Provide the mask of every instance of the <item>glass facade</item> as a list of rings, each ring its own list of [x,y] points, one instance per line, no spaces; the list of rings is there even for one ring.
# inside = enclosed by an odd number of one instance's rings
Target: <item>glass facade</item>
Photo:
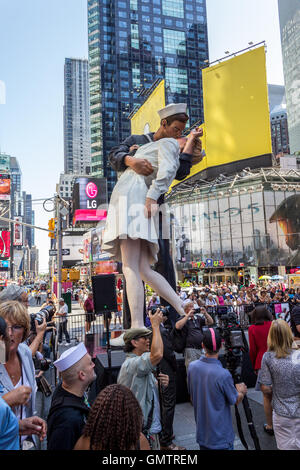
[[[171,0],[162,0],[162,11],[163,15],[170,16],[177,18],[184,18],[184,4],[183,0],[179,0],[175,1]]]
[[[261,189],[251,185],[241,187],[230,194],[221,196],[213,190],[209,195],[203,191],[182,203],[176,199],[170,204],[174,215],[173,246],[178,266],[178,270],[191,268],[193,264],[199,267],[199,263],[211,263],[211,267],[217,267],[220,262],[222,266],[228,267],[251,266],[262,267],[283,266],[296,267],[300,265],[300,192],[293,190],[273,190],[267,186]]]
[[[152,2],[141,0],[88,0],[89,67],[90,73],[90,95],[92,171],[94,175],[105,176],[108,181],[108,191],[110,195],[116,180],[116,174],[108,164],[107,159],[110,149],[130,135],[130,123],[128,116],[135,106],[142,104],[144,99],[140,94],[143,88],[149,88],[157,78],[166,78],[166,103],[183,101],[187,103],[190,117],[190,124],[203,120],[201,69],[206,65],[205,61],[208,57],[208,47],[205,0],[153,0]]]
[[[88,60],[65,58],[64,77],[65,92],[64,113],[64,169],[65,173],[80,174],[86,173],[86,168],[91,166],[91,154],[89,98],[88,71]]]
[[[300,75],[300,56],[299,52],[300,48],[300,0],[278,0],[281,35],[283,66],[285,82],[287,105],[288,123],[291,154],[300,151],[300,83],[299,79]]]

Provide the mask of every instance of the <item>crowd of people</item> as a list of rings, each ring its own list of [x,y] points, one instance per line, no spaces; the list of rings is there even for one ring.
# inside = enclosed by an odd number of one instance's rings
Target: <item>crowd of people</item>
[[[222,306],[226,305],[231,306],[247,305],[255,303],[260,303],[269,304],[273,302],[283,303],[300,304],[300,288],[289,288],[283,283],[279,283],[270,282],[263,285],[257,285],[251,282],[249,286],[238,285],[234,283],[228,282],[224,284],[218,284],[204,285],[193,282],[191,286],[187,288],[183,288],[178,285],[177,292],[183,300],[191,298],[197,302],[199,306]]]
[[[229,371],[223,367],[219,356],[223,346],[222,334],[217,324],[218,308],[227,307],[229,312],[238,313],[238,307],[248,305],[252,307],[247,313],[250,325],[248,329],[249,345],[244,347],[257,377],[256,387],[263,395],[266,420],[264,431],[271,436],[275,435],[278,449],[299,449],[300,399],[300,359],[297,347],[300,343],[300,293],[281,285],[254,286],[244,287],[228,283],[224,285],[193,285],[186,289],[177,288],[183,304],[184,315],[178,317],[173,325],[168,316],[168,311],[161,307],[161,299],[154,293],[148,298],[147,307],[148,328],[130,328],[124,336],[126,359],[119,372],[117,383],[103,388],[93,403],[89,403],[87,392],[96,377],[94,363],[83,342],[66,350],[53,362],[60,378],[52,396],[49,414],[42,418],[36,415],[37,380],[36,359],[41,356],[52,357],[47,347],[52,329],[58,327],[60,341],[64,332],[68,341],[67,331],[64,326],[67,310],[63,298],[56,303],[50,293],[42,307],[54,307],[56,321],[33,322],[28,310],[28,293],[21,286],[11,285],[0,294],[0,449],[33,449],[47,437],[47,450],[185,450],[174,442],[173,425],[176,401],[177,352],[184,353],[188,391],[195,415],[196,429],[196,440],[201,450],[233,449],[234,433],[230,407],[241,402],[247,393],[247,387],[243,382],[235,384]],[[86,331],[93,320],[94,308],[92,295],[88,293],[82,305],[86,317]],[[290,309],[289,321],[282,319],[269,305],[288,302]],[[122,312],[122,299],[120,294],[117,302]],[[240,316],[236,315],[238,325]]]

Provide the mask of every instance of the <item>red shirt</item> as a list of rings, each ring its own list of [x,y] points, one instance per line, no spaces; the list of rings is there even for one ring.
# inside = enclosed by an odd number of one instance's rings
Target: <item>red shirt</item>
[[[262,358],[264,354],[267,350],[267,339],[270,327],[271,327],[272,321],[264,321],[264,323],[260,325],[251,325],[248,330],[250,351],[249,351],[252,364],[254,370],[258,370],[261,369],[261,364]]]
[[[92,299],[87,298],[84,304],[84,308],[86,311],[86,312],[90,313],[94,312],[94,304]]]

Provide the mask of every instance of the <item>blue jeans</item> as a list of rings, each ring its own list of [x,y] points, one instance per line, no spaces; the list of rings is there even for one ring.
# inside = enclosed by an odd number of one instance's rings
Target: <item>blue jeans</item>
[[[219,450],[234,450],[234,446],[232,443],[228,448],[224,449],[210,449],[204,446],[199,445],[201,451],[202,450],[212,450],[210,451],[214,450],[212,451]]]

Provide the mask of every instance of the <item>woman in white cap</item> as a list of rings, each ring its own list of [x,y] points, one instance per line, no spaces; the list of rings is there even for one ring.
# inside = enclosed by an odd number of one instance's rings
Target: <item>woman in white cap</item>
[[[124,275],[127,287],[127,294],[131,315],[131,328],[140,328],[144,326],[143,314],[144,296],[143,281],[150,285],[155,292],[173,306],[178,313],[183,315],[182,301],[169,284],[160,274],[151,269],[151,265],[157,263],[157,254],[159,250],[159,235],[158,231],[159,217],[157,201],[161,195],[165,193],[174,179],[179,165],[179,157],[180,151],[196,155],[202,151],[201,145],[198,138],[202,135],[202,130],[196,130],[191,133],[188,138],[165,138],[144,145],[137,150],[135,158],[147,159],[151,163],[154,170],[149,176],[143,176],[128,168],[121,176],[112,193],[103,240],[102,250],[106,252],[114,259],[122,262]],[[169,234],[169,225],[166,221],[162,226],[167,238]],[[164,210],[162,205],[161,213],[163,217]]]

